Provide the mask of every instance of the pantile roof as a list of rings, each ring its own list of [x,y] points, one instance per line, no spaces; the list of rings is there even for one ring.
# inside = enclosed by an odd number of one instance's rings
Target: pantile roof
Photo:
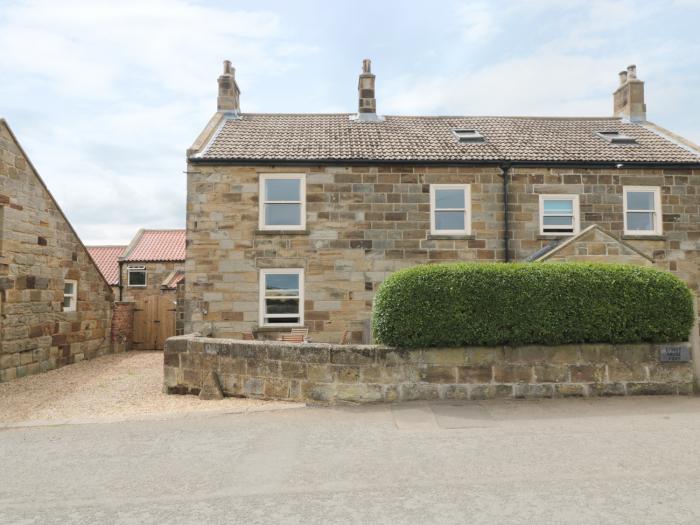
[[[119,260],[128,261],[136,261],[140,262],[149,261],[185,261],[185,246],[186,232],[183,228],[177,230],[140,230],[125,251]]]
[[[651,123],[633,123],[617,118],[472,117],[387,116],[378,121],[360,121],[351,119],[351,114],[243,114],[238,118],[225,118],[206,146],[191,159],[206,161],[386,161],[451,162],[486,161],[634,163],[683,163],[700,164],[700,153],[662,133]],[[459,143],[453,129],[475,129],[486,138],[482,143]],[[598,131],[617,131],[636,139],[636,144],[613,144],[598,135]]]
[[[116,286],[119,282],[119,267],[118,260],[126,246],[87,246],[86,248],[96,264],[99,270],[103,276],[111,286]]]

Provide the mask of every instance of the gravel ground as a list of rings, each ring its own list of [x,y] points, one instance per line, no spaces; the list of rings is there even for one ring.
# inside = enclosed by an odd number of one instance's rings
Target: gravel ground
[[[235,398],[226,398],[220,401],[201,401],[196,396],[166,395],[162,391],[163,352],[129,352],[120,354],[102,356],[89,361],[84,361],[52,371],[0,384],[0,426],[50,423],[116,421],[121,420],[158,418],[195,412],[217,412],[234,413],[302,407],[303,404]]]

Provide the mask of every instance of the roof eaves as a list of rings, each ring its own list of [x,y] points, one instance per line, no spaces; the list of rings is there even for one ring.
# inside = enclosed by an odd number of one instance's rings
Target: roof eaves
[[[321,165],[325,164],[336,165],[372,165],[377,164],[404,165],[409,164],[434,166],[455,165],[496,165],[509,164],[514,167],[539,166],[545,167],[588,168],[627,168],[631,167],[644,168],[677,168],[700,169],[700,156],[698,162],[640,161],[608,160],[573,160],[569,161],[555,160],[534,160],[528,159],[522,160],[506,158],[478,159],[385,159],[345,158],[300,159],[280,158],[257,158],[253,159],[241,158],[206,157],[190,157],[190,161],[197,164],[222,165]]]

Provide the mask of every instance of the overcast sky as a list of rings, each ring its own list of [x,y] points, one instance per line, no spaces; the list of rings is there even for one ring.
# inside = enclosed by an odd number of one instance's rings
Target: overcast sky
[[[646,89],[648,119],[700,143],[700,45],[700,0],[630,0],[430,1],[266,1],[124,0],[109,2],[65,0],[0,1],[0,116],[5,117],[85,243],[126,243],[139,228],[183,228],[185,213],[185,152],[216,108],[216,81],[225,58],[236,66],[243,112],[353,112],[356,108],[356,82],[363,58],[371,58],[377,79],[378,113],[389,114],[610,116],[618,71],[635,62]]]

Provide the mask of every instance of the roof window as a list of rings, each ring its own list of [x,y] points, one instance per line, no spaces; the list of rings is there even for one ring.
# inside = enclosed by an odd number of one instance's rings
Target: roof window
[[[636,139],[623,134],[617,131],[599,131],[595,134],[612,144],[637,144]]]
[[[459,143],[478,143],[485,142],[485,137],[479,133],[476,129],[453,129],[452,132],[456,137]]]

